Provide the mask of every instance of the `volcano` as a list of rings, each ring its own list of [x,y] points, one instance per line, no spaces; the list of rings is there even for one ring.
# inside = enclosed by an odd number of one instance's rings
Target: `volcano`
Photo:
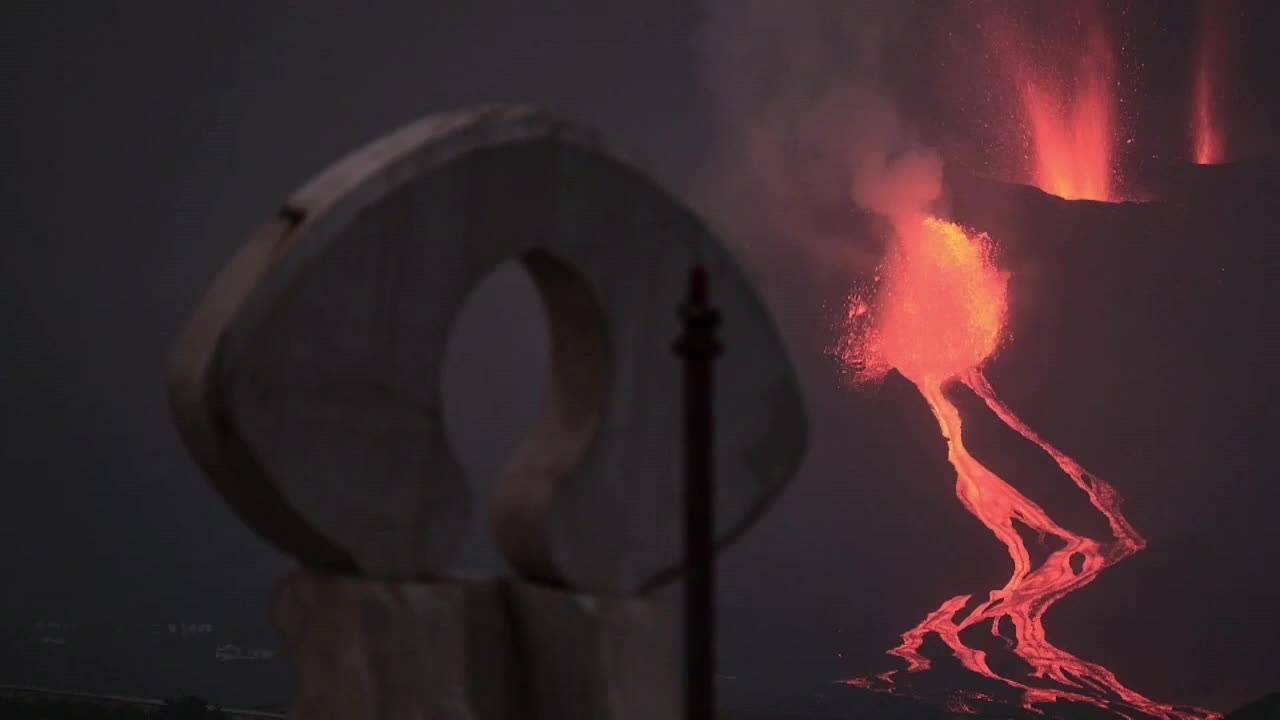
[[[893,651],[907,666],[847,681],[847,685],[923,699],[942,708],[1016,707],[1066,717],[1211,718],[1219,714],[1135,690],[1106,663],[1086,661],[1068,632],[1056,645],[1052,626],[1072,628],[1107,655],[1107,640],[1150,652],[1127,659],[1150,684],[1159,685],[1158,657],[1214,628],[1211,615],[1200,628],[1162,628],[1155,641],[1136,624],[1128,641],[1121,632],[1101,632],[1095,618],[1116,617],[1116,608],[1151,603],[1158,614],[1160,598],[1142,587],[1143,564],[1090,588],[1098,572],[1148,547],[1166,565],[1185,552],[1174,526],[1190,520],[1231,533],[1231,522],[1266,522],[1233,508],[1228,519],[1206,509],[1225,505],[1220,494],[1241,483],[1260,484],[1278,468],[1262,437],[1264,397],[1274,391],[1277,308],[1266,289],[1277,265],[1265,198],[1275,191],[1280,162],[1273,158],[1221,167],[1169,167],[1148,188],[1149,202],[1108,203],[1064,200],[1036,189],[952,173],[950,216],[955,222],[924,226],[942,261],[907,244],[886,260],[878,326],[860,335],[863,346],[842,351],[857,358],[862,374],[881,375],[894,369],[918,388],[938,422],[959,479],[959,500],[1009,549],[1015,573],[1001,591],[998,581],[920,611],[925,617]],[[960,226],[981,228],[996,240],[1007,279],[996,274],[986,237],[969,237],[968,256],[946,249],[966,240]],[[857,294],[849,307],[851,322],[874,313]],[[1002,353],[992,328],[1007,321],[1011,341]],[[1115,488],[1082,469],[1105,466]],[[1248,563],[1227,553],[1223,564],[1240,573]],[[1046,634],[1039,615],[1077,591],[1050,615]],[[1154,539],[1141,537],[1133,527],[1156,527]],[[953,661],[947,673],[932,673],[943,658]],[[1204,580],[1189,575],[1183,582],[1196,587]],[[1083,615],[1054,622],[1069,611]],[[1121,514],[1121,495],[1132,499]]]

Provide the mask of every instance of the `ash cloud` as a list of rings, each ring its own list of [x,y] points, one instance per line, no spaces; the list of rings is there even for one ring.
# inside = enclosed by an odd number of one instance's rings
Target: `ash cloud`
[[[852,2],[779,2],[771,0],[710,0],[703,38],[703,73],[718,143],[700,184],[706,213],[727,227],[752,264],[776,270],[779,259],[834,288],[848,283],[877,265],[881,252],[864,214],[885,217],[896,226],[929,210],[943,195],[942,160],[936,151],[917,142],[891,91],[893,67],[886,60],[886,43],[910,27],[908,3],[891,0]]]

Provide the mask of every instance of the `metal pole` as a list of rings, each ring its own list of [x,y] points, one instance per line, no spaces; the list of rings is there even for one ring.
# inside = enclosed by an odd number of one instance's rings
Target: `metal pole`
[[[713,395],[713,360],[720,350],[716,329],[720,321],[718,312],[709,304],[708,277],[704,267],[696,264],[689,273],[688,296],[680,311],[685,330],[676,345],[676,351],[683,359],[684,375],[685,529],[685,638],[686,720],[713,720],[715,709],[714,674],[715,634],[714,593],[715,567],[713,458],[714,454]]]

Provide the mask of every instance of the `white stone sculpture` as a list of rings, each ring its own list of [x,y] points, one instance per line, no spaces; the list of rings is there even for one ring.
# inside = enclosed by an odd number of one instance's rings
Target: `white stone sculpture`
[[[288,199],[277,218],[261,227],[215,280],[178,344],[170,386],[174,417],[188,448],[232,508],[251,528],[299,562],[277,592],[276,621],[301,676],[295,718],[649,718],[678,716],[680,665],[670,612],[648,600],[651,591],[678,576],[681,554],[681,367],[671,352],[686,275],[695,260],[707,268],[726,352],[716,366],[717,539],[725,544],[748,526],[798,469],[806,436],[801,394],[779,336],[749,280],[697,217],[635,170],[606,153],[589,134],[543,114],[523,109],[494,108],[432,116],[385,136],[328,168]],[[478,508],[444,431],[439,377],[451,326],[468,295],[495,267],[518,258],[536,282],[552,332],[551,371],[541,419],[499,477],[494,508]],[[494,535],[516,577],[479,581],[456,578],[453,563],[471,512],[489,511]]]

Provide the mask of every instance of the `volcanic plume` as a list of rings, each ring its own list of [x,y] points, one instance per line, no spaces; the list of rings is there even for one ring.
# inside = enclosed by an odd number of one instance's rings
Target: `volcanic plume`
[[[1135,710],[1165,719],[1215,717],[1208,711],[1186,711],[1148,699],[1123,685],[1110,670],[1060,649],[1047,639],[1042,617],[1060,598],[1091,583],[1105,569],[1145,547],[1145,541],[1120,513],[1120,497],[1114,488],[1042,438],[999,399],[981,368],[1003,343],[1008,304],[1007,276],[994,265],[991,240],[938,218],[924,216],[895,222],[897,241],[882,268],[873,296],[856,292],[849,300],[846,331],[837,351],[857,382],[873,381],[894,369],[915,384],[933,411],[957,476],[956,494],[962,504],[1006,546],[1014,568],[1008,581],[975,604],[973,595],[953,596],[902,636],[903,643],[889,652],[906,661],[908,672],[929,670],[931,662],[920,650],[930,632],[942,639],[965,669],[1020,690],[1026,709],[1058,701],[1079,702],[1118,712]],[[979,396],[1004,424],[1044,451],[1108,521],[1111,538],[1094,539],[1059,525],[1045,510],[977,460],[965,447],[960,412],[945,392],[950,384],[960,383]],[[988,625],[991,633],[1006,640],[1011,651],[1031,666],[1027,679],[1001,675],[990,667],[986,653],[965,643],[960,634],[969,627]],[[1060,546],[1037,564],[1019,532],[1019,525]]]

